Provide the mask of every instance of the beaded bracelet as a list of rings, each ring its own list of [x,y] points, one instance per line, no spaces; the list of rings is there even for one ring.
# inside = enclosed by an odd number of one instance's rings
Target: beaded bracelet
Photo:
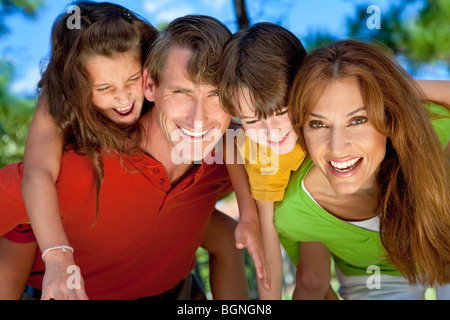
[[[72,254],[74,253],[74,249],[72,247],[64,245],[60,245],[62,246],[57,246],[51,247],[43,251],[41,258],[45,262],[44,258],[46,254],[50,251],[60,249],[64,252],[67,252],[65,251],[69,250],[73,253]]]

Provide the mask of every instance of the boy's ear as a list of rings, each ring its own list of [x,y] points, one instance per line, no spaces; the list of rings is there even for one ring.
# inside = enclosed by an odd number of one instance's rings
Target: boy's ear
[[[143,91],[145,96],[148,101],[152,102],[154,101],[156,84],[149,74],[147,68],[145,68],[143,72]]]

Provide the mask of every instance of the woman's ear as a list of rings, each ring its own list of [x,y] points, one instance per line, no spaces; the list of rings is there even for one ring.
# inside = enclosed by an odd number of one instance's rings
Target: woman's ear
[[[148,101],[153,102],[155,99],[155,91],[156,85],[154,81],[149,74],[147,68],[145,68],[143,72],[143,91],[145,96]]]

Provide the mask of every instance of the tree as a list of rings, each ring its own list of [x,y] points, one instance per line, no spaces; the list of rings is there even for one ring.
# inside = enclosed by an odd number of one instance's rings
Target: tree
[[[239,30],[245,29],[249,28],[250,23],[247,11],[245,0],[234,0],[234,4],[237,20]]]
[[[348,24],[350,37],[367,37],[371,40],[381,41],[387,45],[397,54],[404,56],[413,64],[427,63],[439,61],[444,61],[450,66],[450,1],[446,0],[419,0],[409,1],[403,0],[390,8],[390,10],[381,14],[382,24],[380,29],[374,29],[369,32],[364,26],[368,15],[364,15],[365,10],[364,6],[357,7],[357,14],[355,18],[349,20]]]
[[[42,6],[42,0],[0,0],[0,37],[9,31],[9,30],[4,21],[4,19],[6,16],[18,13],[23,14],[30,18],[34,18],[38,8]]]
[[[10,163],[22,160],[26,137],[31,120],[35,103],[34,99],[23,98],[12,95],[9,90],[14,68],[13,63],[0,58],[0,168]],[[5,17],[12,14],[18,13],[26,15],[28,17],[33,17],[42,3],[40,0],[0,0],[0,37],[4,36],[9,30],[5,23]]]
[[[420,65],[437,62],[443,62],[450,67],[450,0],[401,0],[393,4],[388,8],[380,8],[380,28],[369,28],[368,24],[371,14],[368,9],[369,5],[359,5],[355,7],[355,15],[347,19],[347,37],[372,42],[381,42],[390,48],[397,56],[401,56],[410,67],[412,73]],[[315,47],[324,45],[338,38],[331,33],[326,33],[308,35],[307,40],[309,45],[308,50]]]

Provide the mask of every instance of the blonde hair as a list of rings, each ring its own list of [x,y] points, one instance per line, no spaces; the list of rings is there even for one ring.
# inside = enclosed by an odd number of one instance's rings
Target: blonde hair
[[[378,177],[377,206],[374,210],[380,214],[380,235],[389,259],[411,283],[438,284],[450,282],[449,272],[450,254],[450,167],[442,146],[431,124],[430,119],[423,105],[421,93],[414,82],[393,57],[374,45],[352,40],[336,42],[327,47],[316,50],[306,58],[294,81],[289,104],[290,116],[303,147],[307,152],[302,133],[302,128],[311,109],[316,104],[327,84],[336,79],[353,78],[358,80],[370,121],[378,132],[388,137],[386,155],[380,166]]]

